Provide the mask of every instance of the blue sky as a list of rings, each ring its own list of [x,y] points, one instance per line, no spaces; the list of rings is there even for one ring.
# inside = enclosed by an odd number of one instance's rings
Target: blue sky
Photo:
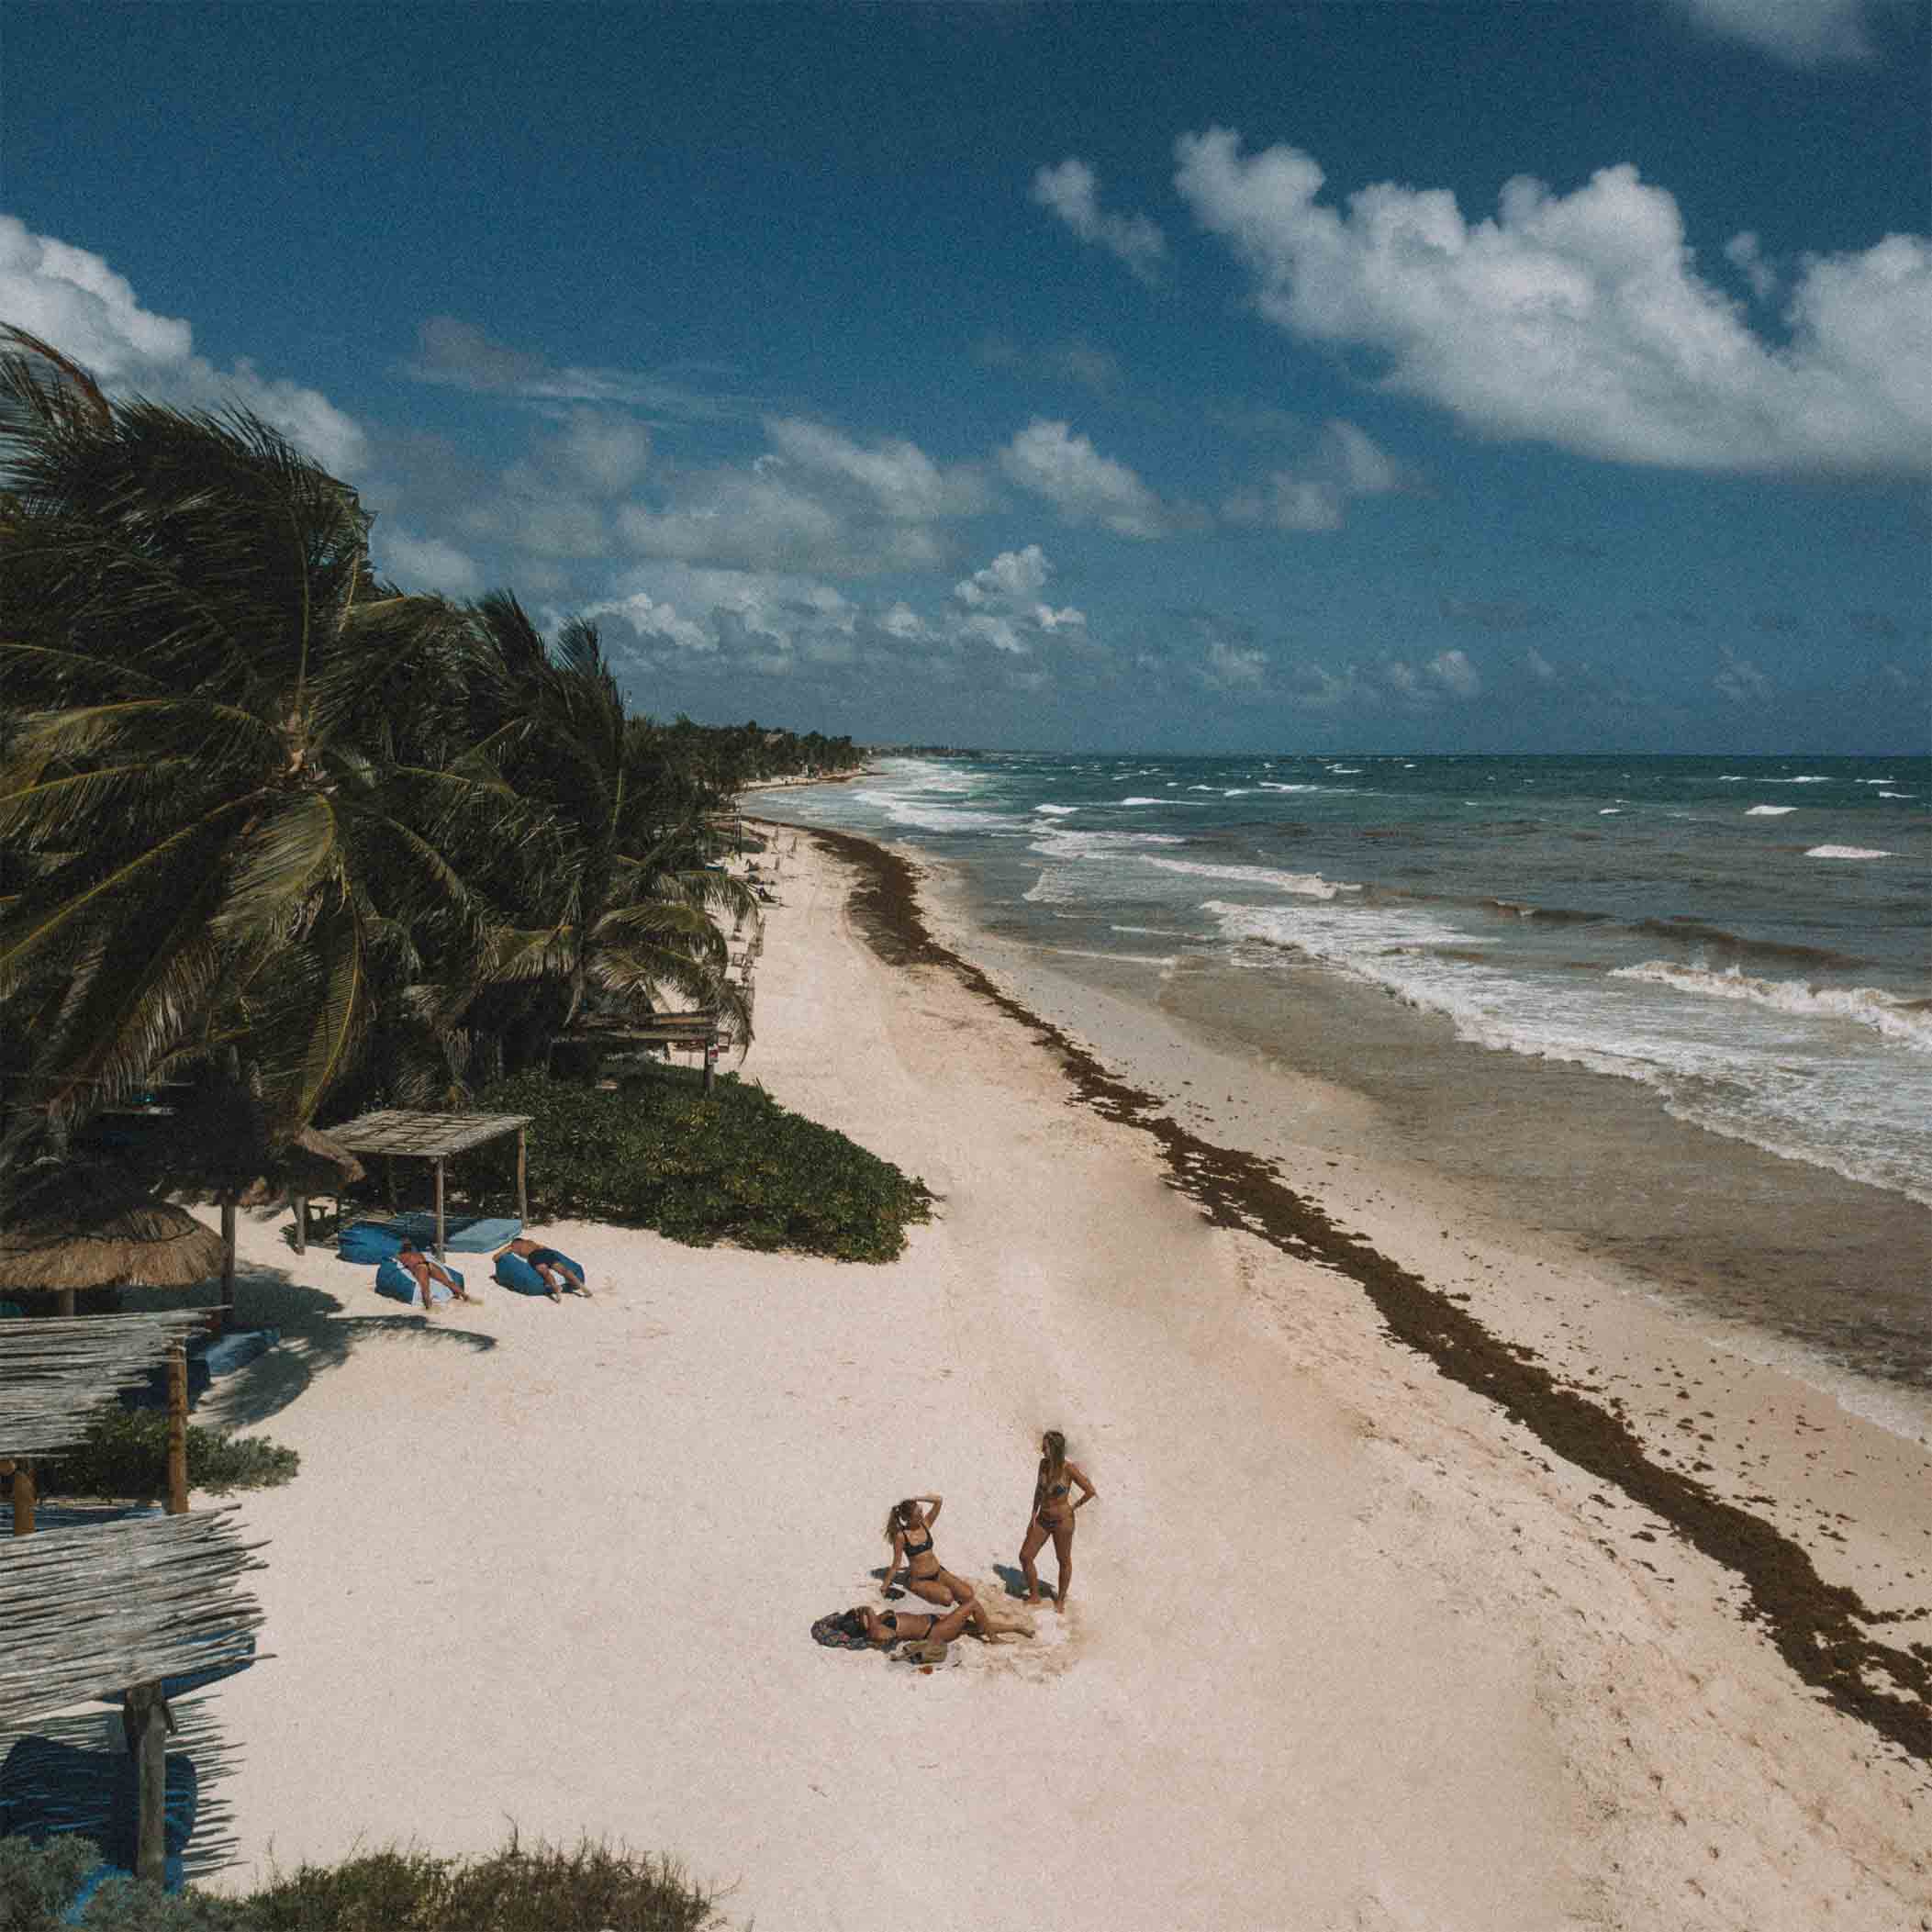
[[[592,615],[640,708],[892,740],[1047,748],[1911,752],[1926,746],[1932,597],[1932,8],[1919,0],[1368,0],[1309,6],[1024,5],[61,5],[13,0],[0,160],[0,315],[53,340],[117,386],[200,408],[240,400],[285,428],[363,494],[378,564],[408,589],[513,588],[543,621]]]

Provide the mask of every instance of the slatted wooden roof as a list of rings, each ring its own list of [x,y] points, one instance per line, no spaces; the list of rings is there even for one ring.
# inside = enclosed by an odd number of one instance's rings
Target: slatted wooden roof
[[[171,1345],[207,1326],[206,1310],[183,1310],[128,1315],[0,1322],[0,1456],[44,1455],[79,1443],[96,1412],[114,1398],[116,1389],[140,1379],[164,1357]]]
[[[462,1153],[487,1141],[526,1128],[533,1117],[510,1115],[452,1114],[392,1109],[370,1112],[325,1130],[329,1139],[357,1154],[375,1154],[441,1159]]]

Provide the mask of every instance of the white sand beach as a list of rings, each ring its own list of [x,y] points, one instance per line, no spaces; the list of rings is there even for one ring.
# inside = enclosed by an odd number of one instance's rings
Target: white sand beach
[[[673,1855],[764,1932],[926,1925],[1379,1932],[1932,1927],[1932,1770],[1804,1685],[1742,1605],[1737,1579],[1390,1335],[1356,1282],[1236,1229],[1213,1227],[1172,1187],[1150,1136],[1080,1103],[1058,1057],[945,966],[885,965],[848,915],[848,868],[800,836],[768,923],[747,1078],[924,1178],[940,1199],[900,1261],[884,1268],[676,1245],[647,1233],[569,1223],[542,1230],[588,1267],[595,1297],[554,1305],[495,1290],[427,1321],[373,1296],[370,1273],[243,1218],[241,1318],[280,1325],[284,1346],[216,1390],[202,1416],[244,1418],[302,1453],[299,1479],[240,1505],[264,1552],[265,1661],[214,1693],[241,1771],[225,1789],[241,1856],[225,1882],[397,1841],[452,1851],[589,1834]],[[1191,1076],[1212,1105],[1273,1111],[1287,1184],[1580,1382],[1619,1390],[1658,1453],[1684,1448],[1873,1608],[1911,1613],[1883,1641],[1932,1642],[1932,1496],[1925,1446],[1704,1336],[1562,1248],[1465,1212],[1417,1177],[1332,1152],[1339,1100],[1231,1064]],[[813,1618],[877,1595],[886,1507],[906,1492],[940,1491],[939,1555],[991,1592],[1014,1570],[1042,1428],[1060,1427],[1100,1494],[1079,1516],[1071,1610],[994,1647],[964,1639],[937,1671],[814,1646]],[[1126,1021],[1096,1000],[1055,1020],[1091,1043]]]

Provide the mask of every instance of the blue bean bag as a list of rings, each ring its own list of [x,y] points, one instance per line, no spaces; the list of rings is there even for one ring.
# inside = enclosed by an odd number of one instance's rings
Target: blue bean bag
[[[414,1307],[422,1307],[421,1292],[415,1277],[392,1255],[383,1259],[378,1268],[374,1285],[377,1292]],[[441,1283],[432,1279],[429,1285],[430,1306],[441,1306],[453,1300],[452,1291]],[[448,1271],[458,1286],[465,1285],[462,1272],[451,1268]]]
[[[496,1264],[495,1278],[498,1283],[518,1292],[534,1295],[547,1295],[550,1290],[533,1262],[542,1261],[563,1268],[581,1285],[586,1278],[581,1265],[553,1248],[538,1249],[535,1256],[528,1258],[507,1253]]]

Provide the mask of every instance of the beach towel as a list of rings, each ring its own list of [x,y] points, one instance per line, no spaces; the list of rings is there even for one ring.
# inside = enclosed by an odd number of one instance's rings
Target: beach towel
[[[422,1307],[421,1292],[414,1276],[393,1256],[384,1259],[378,1268],[374,1285],[377,1292],[414,1307]],[[441,1306],[453,1300],[452,1289],[433,1279],[430,1283],[430,1306]],[[452,1268],[447,1271],[459,1287],[464,1284],[461,1271]]]
[[[865,1650],[874,1647],[864,1636],[854,1636],[837,1626],[844,1612],[829,1614],[814,1621],[810,1627],[813,1640],[823,1647],[849,1649]]]
[[[541,1247],[531,1258],[506,1253],[496,1264],[495,1278],[498,1283],[518,1292],[533,1295],[548,1295],[549,1289],[534,1263],[543,1261],[564,1269],[581,1285],[586,1281],[585,1272],[578,1263],[553,1249]]]
[[[397,1252],[406,1237],[427,1253],[435,1244],[436,1228],[434,1213],[425,1212],[399,1214],[385,1220],[361,1219],[341,1230],[337,1245],[339,1259],[371,1266]],[[516,1216],[481,1216],[456,1214],[446,1217],[443,1245],[447,1251],[491,1254],[522,1232],[522,1223]]]

